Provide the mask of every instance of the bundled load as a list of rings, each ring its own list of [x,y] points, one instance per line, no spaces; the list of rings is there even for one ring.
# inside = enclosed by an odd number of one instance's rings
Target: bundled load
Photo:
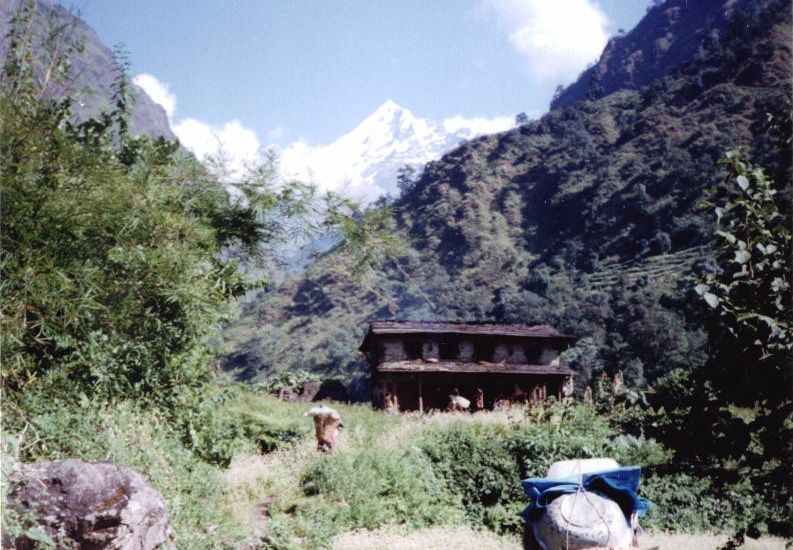
[[[579,550],[591,548],[638,548],[639,520],[649,508],[650,503],[637,495],[640,477],[640,466],[622,467],[612,459],[583,459],[555,462],[544,478],[531,478],[523,481],[523,489],[533,502],[523,512],[525,522],[524,547],[530,550]]]
[[[339,429],[343,427],[339,413],[334,409],[323,404],[312,408],[305,414],[312,417],[315,425],[315,434],[317,441],[317,450],[323,452],[330,452],[335,448],[339,432]]]

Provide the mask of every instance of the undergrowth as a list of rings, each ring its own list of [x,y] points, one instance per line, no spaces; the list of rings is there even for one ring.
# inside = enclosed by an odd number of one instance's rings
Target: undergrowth
[[[27,415],[7,406],[4,421],[4,463],[74,458],[120,462],[140,472],[164,496],[173,526],[175,544],[180,548],[327,548],[339,534],[361,529],[371,531],[390,526],[410,530],[463,525],[514,537],[521,529],[518,513],[529,503],[520,488],[520,478],[543,475],[553,460],[611,456],[622,464],[639,464],[644,468],[641,493],[654,503],[642,524],[653,531],[729,531],[743,508],[762,505],[738,484],[725,488],[700,472],[683,473],[670,470],[671,453],[653,440],[619,434],[593,407],[549,405],[530,409],[476,414],[387,415],[359,405],[337,405],[345,424],[337,452],[328,455],[315,452],[310,420],[303,416],[308,404],[282,402],[263,393],[232,385],[212,400],[211,412],[204,411],[185,425],[185,418],[175,420],[155,407],[141,407],[129,401],[98,405],[87,402],[27,402]],[[250,511],[263,502],[269,503],[263,526],[251,525]],[[21,528],[6,516],[4,530]]]

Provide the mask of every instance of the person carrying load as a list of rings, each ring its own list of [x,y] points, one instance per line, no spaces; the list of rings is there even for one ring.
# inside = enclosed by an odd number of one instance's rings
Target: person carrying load
[[[313,417],[315,428],[315,434],[317,441],[317,450],[323,452],[330,452],[335,448],[339,432],[339,429],[343,427],[339,413],[334,409],[323,404],[312,408],[304,415]]]

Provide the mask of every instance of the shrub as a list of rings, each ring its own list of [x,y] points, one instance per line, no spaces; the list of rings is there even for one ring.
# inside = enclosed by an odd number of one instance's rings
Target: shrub
[[[645,470],[652,467],[662,465],[671,461],[673,454],[671,451],[655,440],[651,438],[645,438],[644,434],[638,437],[631,435],[619,435],[612,440],[610,445],[611,455],[622,465],[640,465]]]
[[[282,445],[296,440],[310,433],[310,426],[291,409],[283,410],[270,400],[255,399],[255,393],[238,384],[224,387],[202,386],[189,393],[183,389],[178,393],[179,403],[168,402],[169,419],[179,432],[185,445],[210,464],[227,467],[234,455],[244,451],[270,452]]]
[[[435,475],[431,463],[421,451],[415,448],[407,451],[380,449],[321,456],[304,471],[299,481],[301,492],[298,496],[281,495],[272,511],[266,542],[268,548],[307,548],[327,547],[332,537],[343,531],[357,529],[374,529],[389,524],[399,524],[411,529],[459,523],[463,516],[459,500],[448,491],[443,478]]]
[[[412,528],[426,527],[459,521],[461,512],[458,499],[449,492],[443,478],[436,475],[431,462],[416,448],[406,451],[393,451],[381,450],[328,456],[307,470],[301,481],[305,496],[320,496],[325,503],[333,503],[333,518],[338,528],[356,529],[360,528],[373,529],[386,524],[405,524]],[[315,508],[309,506],[308,510],[314,516],[317,512]]]
[[[642,482],[641,493],[652,502],[652,506],[642,522],[643,526],[652,530],[698,532],[708,532],[731,530],[736,519],[734,509],[729,500],[718,495],[711,478],[703,475],[693,475],[685,473],[673,473],[661,476],[653,475],[645,477]]]
[[[518,515],[522,507],[519,470],[516,462],[505,446],[503,436],[497,433],[490,427],[469,423],[461,423],[446,429],[438,429],[431,432],[419,443],[420,448],[426,453],[438,474],[444,478],[450,490],[460,496],[468,517],[475,525],[481,525],[498,532],[517,530],[520,521]]]
[[[564,406],[554,404],[548,407],[536,409],[534,422],[527,423],[506,442],[507,447],[514,457],[520,469],[521,477],[543,477],[552,463],[558,460],[610,456],[611,447],[610,438],[615,434],[605,418],[597,414],[594,408],[582,405]]]

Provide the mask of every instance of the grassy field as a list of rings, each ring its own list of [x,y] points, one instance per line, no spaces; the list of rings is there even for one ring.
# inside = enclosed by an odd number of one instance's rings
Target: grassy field
[[[24,452],[10,448],[4,450],[4,468],[14,460],[35,461],[73,457],[120,462],[142,473],[167,501],[176,547],[203,550],[270,548],[274,550],[372,548],[520,548],[520,512],[528,503],[520,488],[520,478],[541,475],[555,459],[613,455],[620,463],[646,466],[642,492],[656,504],[642,523],[648,530],[642,540],[642,548],[719,548],[726,540],[726,535],[708,535],[705,531],[729,531],[729,523],[718,524],[710,510],[722,512],[723,502],[708,499],[706,486],[689,477],[670,481],[654,476],[652,465],[668,461],[669,453],[650,440],[634,439],[627,446],[615,444],[617,432],[590,407],[550,406],[473,414],[384,414],[363,405],[336,405],[345,424],[335,453],[316,453],[311,418],[304,416],[311,404],[282,402],[266,394],[235,386],[211,409],[212,415],[193,419],[188,435],[172,426],[158,411],[128,403],[90,407],[49,407],[30,417],[37,430],[37,445]],[[783,548],[782,540],[748,541],[746,548]],[[667,487],[678,487],[671,499]]]
[[[489,517],[470,515],[471,503],[467,503],[438,477],[426,473],[434,467],[424,463],[420,449],[439,434],[472,433],[485,440],[521,433],[539,422],[533,413],[519,409],[476,414],[392,415],[376,412],[367,406],[333,405],[340,411],[345,426],[335,453],[328,455],[315,452],[310,419],[302,416],[309,406],[305,404],[281,403],[268,396],[248,394],[234,405],[254,415],[288,417],[304,423],[306,430],[302,438],[270,453],[243,452],[236,455],[222,475],[223,483],[228,489],[229,510],[235,521],[251,530],[255,537],[274,548],[328,547],[339,550],[357,548],[469,548],[473,549],[520,548],[519,538],[513,529],[497,533],[482,527],[481,517],[486,525]],[[726,535],[701,533],[675,534],[645,532],[641,548],[685,548],[698,549],[719,548],[727,539]],[[780,539],[765,538],[758,541],[747,541],[746,548],[784,548]],[[573,421],[562,421],[555,429],[573,438],[577,437]],[[515,513],[526,504],[518,495],[519,505],[501,513]],[[411,471],[409,463],[416,463],[421,467]],[[519,477],[516,473],[513,484],[518,487]]]

